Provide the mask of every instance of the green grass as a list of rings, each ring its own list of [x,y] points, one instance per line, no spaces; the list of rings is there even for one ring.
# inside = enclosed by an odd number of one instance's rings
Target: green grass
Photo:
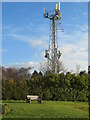
[[[26,101],[9,101],[9,104],[8,101],[4,101],[3,105],[4,104],[6,104],[4,103],[8,104],[11,109],[11,110],[8,114],[4,115],[3,114],[3,118],[89,118],[89,116],[88,103],[84,102],[69,102],[53,101],[43,101],[43,104],[39,104],[36,102],[32,102],[31,104],[27,103],[24,102]]]

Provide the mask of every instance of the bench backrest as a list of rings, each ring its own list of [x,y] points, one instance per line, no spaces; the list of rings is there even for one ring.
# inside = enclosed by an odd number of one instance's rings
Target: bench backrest
[[[28,95],[27,94],[27,98],[33,100],[35,100],[39,98],[38,96]]]

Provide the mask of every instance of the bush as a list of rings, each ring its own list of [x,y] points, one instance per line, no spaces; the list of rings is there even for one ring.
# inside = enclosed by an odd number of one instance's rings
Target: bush
[[[9,105],[5,104],[2,106],[2,114],[6,115],[7,114],[11,111],[11,109]]]
[[[21,69],[20,71],[19,71],[16,70],[18,72],[14,74],[15,71],[14,69],[13,72],[9,72],[13,70],[12,69],[4,69],[2,80],[2,96],[3,100],[10,100],[13,104],[13,100],[16,100],[16,102],[20,102],[17,100],[23,100],[22,103],[25,102],[26,96],[28,94],[33,95],[37,95],[43,99],[46,100],[53,100],[70,101],[86,101],[88,100],[87,96],[89,96],[88,86],[89,84],[90,75],[86,74],[85,73],[81,75],[71,74],[70,72],[65,74],[63,73],[59,74],[53,74],[49,72],[48,72],[45,74],[44,75],[35,71],[31,76],[28,76],[26,77],[27,74],[25,74],[26,69]],[[6,75],[6,70],[9,73],[7,74]],[[8,74],[12,74],[7,77]],[[23,71],[21,70],[25,70]],[[23,74],[21,73],[23,72]],[[10,101],[6,101],[8,102]]]

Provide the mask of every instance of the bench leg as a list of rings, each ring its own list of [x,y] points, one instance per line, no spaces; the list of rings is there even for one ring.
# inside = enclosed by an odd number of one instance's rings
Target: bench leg
[[[40,99],[39,98],[38,103],[42,103],[42,99]]]
[[[26,99],[26,103],[30,103],[29,99]]]
[[[30,101],[29,103],[31,103],[31,98]]]
[[[40,103],[42,103],[42,99],[40,99]]]

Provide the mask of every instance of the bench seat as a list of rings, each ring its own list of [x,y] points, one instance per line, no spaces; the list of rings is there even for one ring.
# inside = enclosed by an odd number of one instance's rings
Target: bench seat
[[[42,103],[42,99],[38,96],[32,95],[27,95],[26,100],[27,103],[31,103],[31,100],[37,100],[39,102],[37,103]]]

